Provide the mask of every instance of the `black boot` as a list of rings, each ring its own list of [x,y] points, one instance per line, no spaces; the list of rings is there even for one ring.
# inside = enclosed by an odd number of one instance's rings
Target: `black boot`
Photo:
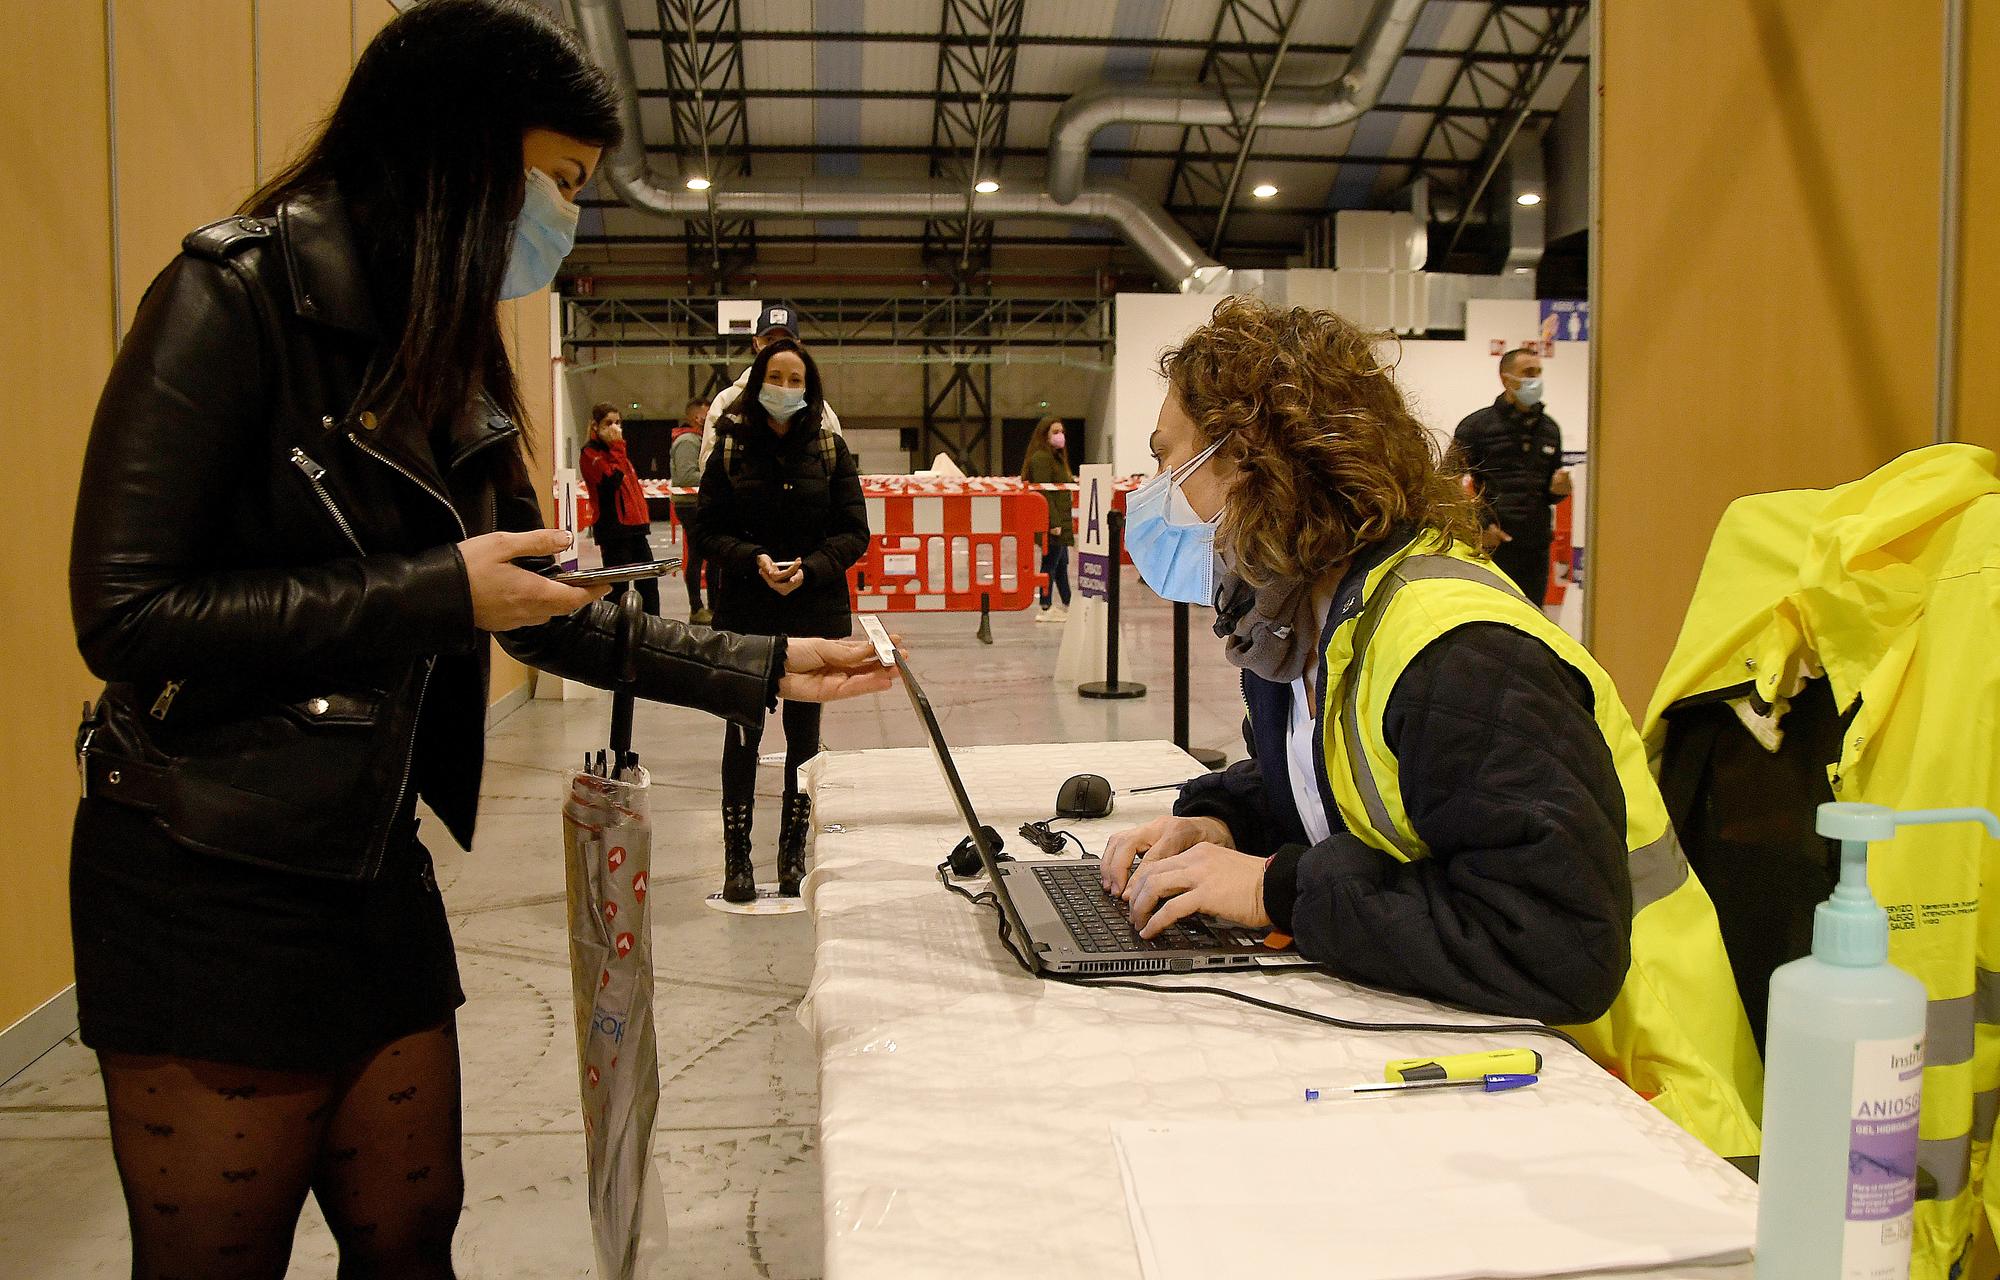
[[[781,826],[778,861],[779,871],[779,894],[786,896],[798,896],[806,868],[806,851],[811,815],[811,800],[800,792],[785,795]]]
[[[753,810],[751,805],[732,805],[725,803],[723,810],[724,836],[724,883],[722,893],[723,900],[732,903],[746,903],[755,900],[757,892],[752,861],[752,830]]]

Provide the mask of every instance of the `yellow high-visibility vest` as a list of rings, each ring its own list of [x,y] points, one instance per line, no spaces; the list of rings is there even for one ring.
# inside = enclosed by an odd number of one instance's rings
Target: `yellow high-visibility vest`
[[[1450,630],[1474,622],[1502,623],[1541,641],[1590,682],[1596,721],[1613,758],[1624,793],[1634,913],[1630,968],[1610,1011],[1590,1025],[1568,1028],[1591,1056],[1716,1152],[1727,1157],[1756,1154],[1760,1136],[1754,1116],[1761,1097],[1761,1066],[1734,981],[1712,904],[1681,853],[1638,735],[1608,675],[1585,649],[1528,603],[1498,571],[1463,547],[1424,534],[1369,573],[1362,608],[1330,636],[1321,726],[1328,779],[1348,830],[1367,844],[1402,862],[1429,856],[1402,803],[1397,758],[1385,739],[1384,716],[1396,683],[1413,658]]]
[[[1854,711],[1828,775],[1834,799],[1907,808],[2000,804],[2000,483],[1993,453],[1969,446],[1949,445],[1913,451],[1859,481],[1829,490],[1772,493],[1738,500],[1719,524],[1682,635],[1645,719],[1645,742],[1656,755],[1665,747],[1667,710],[1689,698],[1739,695],[1781,732],[1787,700],[1823,672],[1838,711]],[[1929,993],[1913,1277],[1942,1280],[1980,1232],[2000,1220],[2000,1178],[1987,1178],[1988,1149],[2000,1107],[2000,909],[1983,898],[1983,879],[2000,876],[2000,848],[1976,828],[1925,827],[1877,848],[1870,860],[1870,883],[1891,919],[1890,961],[1924,981]]]

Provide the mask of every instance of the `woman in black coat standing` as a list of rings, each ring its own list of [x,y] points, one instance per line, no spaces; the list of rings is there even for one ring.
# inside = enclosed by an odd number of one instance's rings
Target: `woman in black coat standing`
[[[866,551],[870,531],[856,463],[841,437],[823,429],[824,401],[817,367],[798,343],[782,339],[761,350],[748,375],[745,393],[719,423],[720,441],[701,480],[698,523],[701,554],[710,562],[715,626],[748,634],[846,638],[852,627],[847,571]],[[724,900],[747,903],[756,897],[751,838],[761,728],[738,723],[728,728],[723,754]],[[780,894],[797,895],[803,876],[811,803],[798,790],[798,767],[819,751],[820,706],[786,699],[781,709],[787,745],[779,854]]]

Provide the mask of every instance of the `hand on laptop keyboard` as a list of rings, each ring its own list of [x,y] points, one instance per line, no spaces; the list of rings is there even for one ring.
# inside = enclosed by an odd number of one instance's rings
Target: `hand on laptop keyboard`
[[[1263,904],[1263,879],[1267,860],[1209,843],[1201,843],[1167,858],[1146,857],[1126,885],[1122,897],[1129,903],[1131,920],[1138,925],[1141,938],[1153,938],[1198,912],[1254,928],[1267,928],[1272,924]]]
[[[1143,939],[1128,918],[1126,904],[1103,889],[1094,866],[1077,864],[1043,866],[1029,863],[1080,947],[1090,953],[1214,946],[1216,940],[1199,920],[1173,926],[1153,939]]]

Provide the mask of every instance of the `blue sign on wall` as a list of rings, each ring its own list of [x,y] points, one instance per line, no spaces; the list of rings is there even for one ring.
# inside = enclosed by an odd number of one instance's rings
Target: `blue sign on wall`
[[[1545,340],[1586,342],[1590,341],[1589,322],[1589,302],[1576,300],[1543,300],[1539,303],[1542,323],[1541,331]]]

